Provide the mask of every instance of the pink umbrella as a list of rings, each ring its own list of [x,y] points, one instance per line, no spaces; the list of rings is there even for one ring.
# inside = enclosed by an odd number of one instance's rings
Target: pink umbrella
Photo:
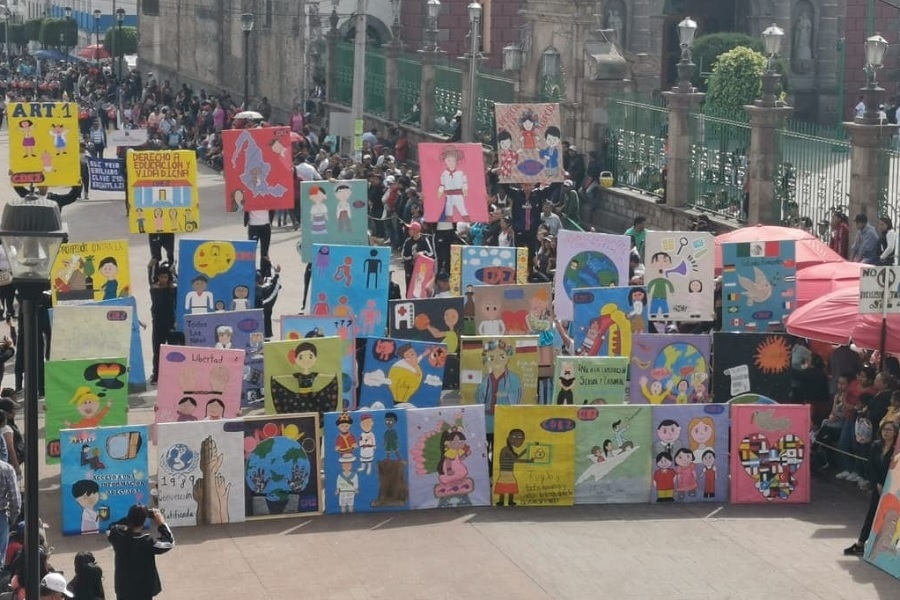
[[[844,262],[826,263],[810,266],[800,269],[796,273],[796,287],[797,307],[803,306],[813,300],[821,297],[834,291],[848,287],[858,287],[860,276],[860,268],[868,266],[864,264],[846,261]]]
[[[795,256],[798,269],[823,263],[843,262],[845,260],[812,234],[803,230],[776,226],[757,225],[742,228],[716,236],[715,270],[717,275],[722,273],[722,258],[721,245],[725,243],[796,240]]]

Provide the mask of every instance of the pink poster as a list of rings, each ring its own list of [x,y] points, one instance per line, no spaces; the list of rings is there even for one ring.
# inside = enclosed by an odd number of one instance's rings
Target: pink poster
[[[224,131],[222,135],[226,200],[226,212],[261,210],[293,209],[294,205],[294,172],[291,151],[290,129],[286,127],[268,127],[262,128]]]
[[[455,222],[487,222],[488,218],[483,148],[480,144],[438,143],[427,143],[418,145],[418,151],[421,168],[421,178],[425,221],[430,222],[450,221]]]
[[[809,433],[810,429],[810,418],[809,407],[805,405],[794,405],[748,404],[731,406],[731,503],[808,503],[810,499]]]
[[[434,291],[435,267],[435,260],[424,255],[420,255],[415,258],[412,275],[407,291],[406,299],[419,299],[430,298]]]
[[[243,349],[224,348],[219,344],[214,348],[191,347],[163,345],[160,350],[159,375],[155,423],[161,423],[227,419],[239,417],[245,353]]]

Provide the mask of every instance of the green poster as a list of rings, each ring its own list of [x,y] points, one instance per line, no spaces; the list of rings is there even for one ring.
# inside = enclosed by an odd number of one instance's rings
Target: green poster
[[[266,342],[264,346],[265,396],[265,414],[319,413],[321,419],[326,412],[333,412],[340,406],[342,373],[343,343],[340,337],[321,337],[286,341]]]
[[[556,356],[553,384],[553,403],[562,405],[567,404],[583,405],[624,404],[626,400],[626,383],[628,371],[628,357]]]

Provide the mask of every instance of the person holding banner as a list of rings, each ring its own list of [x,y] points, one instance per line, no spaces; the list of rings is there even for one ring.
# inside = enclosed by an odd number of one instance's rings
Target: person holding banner
[[[91,156],[94,158],[103,158],[105,148],[107,144],[106,132],[102,128],[101,123],[99,119],[95,119],[92,127],[89,133],[89,138],[91,142]]]

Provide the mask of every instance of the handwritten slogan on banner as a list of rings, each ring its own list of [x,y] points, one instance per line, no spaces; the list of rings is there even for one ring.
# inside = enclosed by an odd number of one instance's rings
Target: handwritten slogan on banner
[[[13,185],[76,186],[81,181],[78,130],[78,107],[77,103],[49,102],[20,103],[10,103],[7,112],[9,119],[9,138],[10,176]]]
[[[90,188],[97,191],[126,191],[125,176],[125,166],[123,160],[115,159],[88,158],[88,164]]]
[[[129,220],[130,232],[135,234],[154,233],[173,233],[192,232],[199,228],[199,209],[197,187],[197,169],[196,154],[192,151],[178,151],[128,152],[127,160]]]
[[[51,290],[53,305],[75,304],[113,299],[130,296],[130,279],[128,255],[128,244],[126,240],[104,240],[100,241],[62,244],[52,267]]]

